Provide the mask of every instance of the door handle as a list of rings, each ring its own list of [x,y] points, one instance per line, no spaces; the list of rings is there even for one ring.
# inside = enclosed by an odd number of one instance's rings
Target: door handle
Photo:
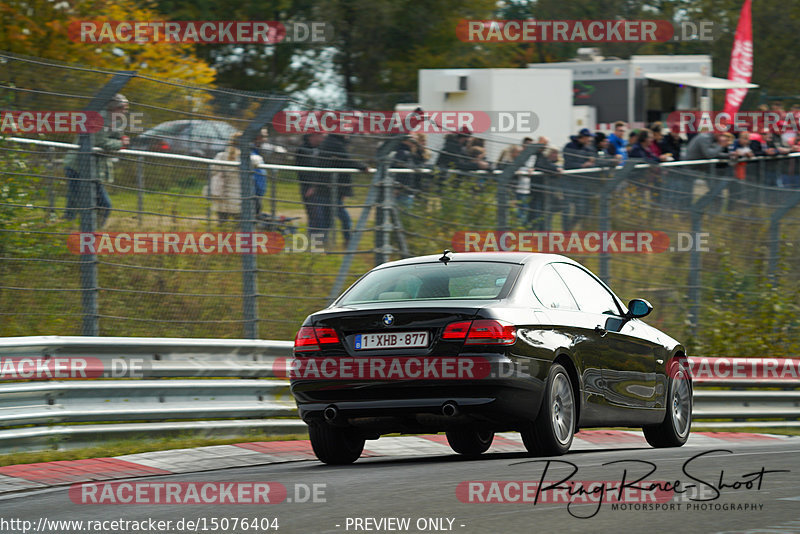
[[[608,332],[607,330],[599,325],[597,325],[594,330],[597,333],[601,336],[599,337],[604,337]]]

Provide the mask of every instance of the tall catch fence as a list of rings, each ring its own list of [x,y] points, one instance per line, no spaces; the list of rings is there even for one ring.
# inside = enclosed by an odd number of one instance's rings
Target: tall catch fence
[[[647,298],[656,308],[648,321],[692,347],[735,355],[797,354],[800,318],[797,265],[800,228],[799,154],[748,159],[746,163],[723,160],[613,166],[599,160],[567,172],[544,164],[551,149],[533,144],[498,167],[484,171],[478,159],[436,166],[449,155],[429,134],[427,153],[408,159],[409,140],[402,136],[352,135],[344,148],[331,140],[281,134],[270,125],[281,110],[304,110],[303,105],[284,96],[251,94],[165,82],[130,73],[107,72],[0,54],[0,110],[94,111],[105,114],[119,92],[129,101],[126,123],[119,133],[131,140],[123,150],[100,146],[109,134],[1,134],[0,149],[0,335],[83,335],[291,339],[304,316],[321,308],[372,266],[391,259],[452,250],[538,249],[574,257],[603,278],[624,299]],[[268,235],[267,253],[234,253],[222,246],[207,253],[187,236],[238,234],[252,237],[252,232]],[[182,250],[163,254],[164,234],[179,237]],[[142,236],[145,253],[117,246]],[[490,154],[508,146],[486,139]],[[101,236],[107,235],[111,245],[103,250]],[[266,126],[269,138],[258,137]]]

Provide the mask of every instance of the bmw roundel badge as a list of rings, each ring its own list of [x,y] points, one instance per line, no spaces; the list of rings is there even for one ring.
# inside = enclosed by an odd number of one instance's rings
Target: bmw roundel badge
[[[394,318],[392,314],[385,314],[382,319],[384,326],[391,326],[394,322]]]

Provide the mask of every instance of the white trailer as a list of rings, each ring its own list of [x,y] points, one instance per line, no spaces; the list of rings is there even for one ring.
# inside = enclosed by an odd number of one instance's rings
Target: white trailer
[[[553,145],[561,147],[567,142],[572,131],[573,82],[571,69],[424,69],[419,71],[418,92],[420,106],[426,111],[475,111],[486,112],[492,119],[491,129],[484,132],[475,132],[475,136],[484,139],[489,161],[496,162],[501,150],[510,144],[521,144],[523,137],[531,137],[535,140],[541,135],[547,136]],[[428,146],[436,151],[444,144],[444,135],[429,135]],[[518,123],[533,114],[537,120],[535,124],[522,125]]]

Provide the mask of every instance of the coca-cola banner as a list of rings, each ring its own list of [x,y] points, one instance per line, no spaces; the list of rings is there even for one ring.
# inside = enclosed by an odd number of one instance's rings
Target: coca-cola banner
[[[751,79],[753,66],[753,49],[751,15],[751,0],[745,0],[741,13],[735,36],[731,57],[728,78],[734,81],[749,83]],[[737,112],[747,93],[747,88],[727,89],[724,111],[732,115]]]

